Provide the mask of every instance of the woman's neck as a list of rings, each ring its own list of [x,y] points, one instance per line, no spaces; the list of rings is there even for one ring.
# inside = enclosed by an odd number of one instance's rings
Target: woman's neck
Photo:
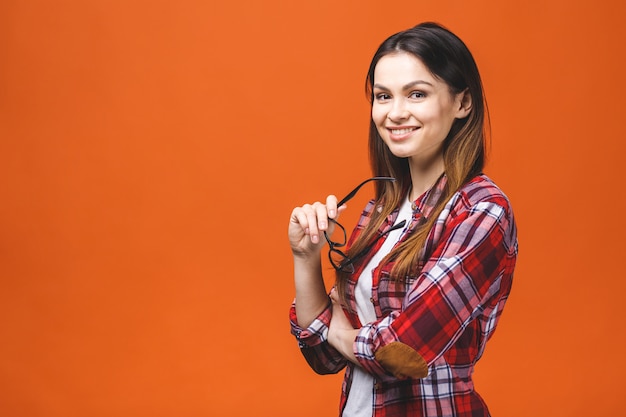
[[[414,201],[420,196],[432,187],[444,172],[444,167],[443,158],[439,158],[430,164],[418,163],[414,161],[410,161],[410,170],[412,183],[412,187],[409,195],[410,201]]]

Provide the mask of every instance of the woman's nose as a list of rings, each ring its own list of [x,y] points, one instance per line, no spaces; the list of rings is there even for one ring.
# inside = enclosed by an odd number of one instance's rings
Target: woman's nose
[[[393,101],[392,106],[387,116],[389,120],[394,121],[398,121],[405,120],[408,116],[409,113],[404,100],[399,100],[397,99]]]

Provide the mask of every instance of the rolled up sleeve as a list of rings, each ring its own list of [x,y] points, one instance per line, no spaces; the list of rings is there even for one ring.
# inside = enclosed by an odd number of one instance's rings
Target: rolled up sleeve
[[[310,367],[318,374],[333,374],[342,370],[346,365],[346,359],[334,348],[328,342],[328,331],[332,314],[332,305],[329,298],[329,304],[311,324],[306,328],[299,327],[296,312],[294,300],[290,309],[290,318],[291,332],[296,338],[298,342],[300,350]]]

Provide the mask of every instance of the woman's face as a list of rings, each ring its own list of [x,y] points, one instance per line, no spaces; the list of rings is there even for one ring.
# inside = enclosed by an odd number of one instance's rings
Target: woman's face
[[[382,139],[395,156],[410,158],[412,164],[431,164],[435,162],[443,161],[443,142],[450,130],[455,119],[465,117],[469,112],[469,94],[462,93],[453,95],[445,82],[435,77],[419,59],[410,54],[402,52],[395,54],[387,55],[380,59],[375,68],[374,75],[372,118]]]

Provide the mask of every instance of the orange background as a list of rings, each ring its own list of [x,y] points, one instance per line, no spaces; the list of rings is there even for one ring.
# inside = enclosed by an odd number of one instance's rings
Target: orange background
[[[375,48],[386,36],[425,20],[442,22],[467,42],[481,69],[491,112],[493,140],[488,172],[509,195],[517,215],[521,250],[513,292],[498,329],[476,371],[476,384],[495,416],[606,416],[623,410],[623,376],[626,371],[623,255],[625,224],[623,152],[626,87],[624,81],[625,5],[620,1],[333,1],[73,0],[1,0],[0,19],[0,415],[13,417],[198,416],[336,416],[341,377],[319,377],[308,369],[289,333],[287,311],[293,295],[290,255],[285,233],[291,207],[325,197],[327,193],[343,194],[369,175],[366,151],[368,105],[363,94],[364,75]],[[345,214],[346,223],[354,222],[365,200],[362,195]]]

